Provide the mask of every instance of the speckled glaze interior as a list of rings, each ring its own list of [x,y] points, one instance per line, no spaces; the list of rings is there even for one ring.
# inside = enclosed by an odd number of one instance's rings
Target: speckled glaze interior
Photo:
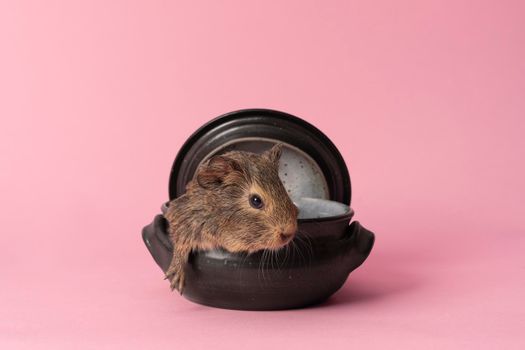
[[[298,220],[311,219],[325,219],[350,214],[351,210],[349,206],[341,203],[327,200],[323,199],[303,197],[298,199],[294,201],[299,210]]]

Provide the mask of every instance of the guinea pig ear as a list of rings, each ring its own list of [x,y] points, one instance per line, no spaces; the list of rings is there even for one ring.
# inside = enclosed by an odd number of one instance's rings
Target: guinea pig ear
[[[283,144],[281,143],[277,143],[270,149],[265,152],[264,152],[263,156],[267,157],[269,160],[275,163],[278,163],[281,157]]]
[[[198,171],[196,179],[199,185],[204,188],[215,188],[221,185],[228,174],[236,171],[240,172],[241,168],[238,162],[235,160],[225,156],[220,155],[211,157],[208,162],[200,167]]]

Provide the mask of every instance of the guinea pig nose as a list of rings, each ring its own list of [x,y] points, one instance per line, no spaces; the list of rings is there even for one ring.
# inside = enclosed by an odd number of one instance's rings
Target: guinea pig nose
[[[287,241],[292,237],[294,233],[289,233],[281,232],[279,236],[280,236],[281,241],[285,242],[286,241]]]

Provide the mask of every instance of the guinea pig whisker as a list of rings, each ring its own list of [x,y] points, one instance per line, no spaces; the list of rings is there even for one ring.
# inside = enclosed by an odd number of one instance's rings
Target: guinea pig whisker
[[[310,235],[305,231],[298,231],[300,232],[302,237],[299,237],[308,245],[309,251],[312,257],[314,255],[313,248],[312,239]]]
[[[278,250],[274,252],[275,260],[278,272],[279,270],[280,272],[282,265],[282,254],[284,249],[283,248],[285,247],[282,247]]]
[[[282,261],[282,265],[285,265],[287,261],[288,257],[289,248],[290,244],[285,245],[282,250],[284,250],[284,259]]]
[[[260,278],[260,274],[261,268],[262,258],[260,258],[259,261],[258,267],[257,270],[257,274],[259,280]]]
[[[272,256],[272,250],[267,250],[267,259],[266,267],[267,277],[270,277],[270,271],[272,267],[273,263]]]
[[[274,268],[274,257],[275,251],[272,249],[271,251],[270,249],[268,254],[269,258],[268,261],[269,259],[268,267],[267,271],[269,272],[269,277],[271,274],[271,270],[275,269]]]
[[[276,252],[276,261],[278,270],[282,270],[281,269],[283,265],[283,263],[282,265],[283,259],[284,247],[283,247],[279,249],[280,250]]]
[[[259,261],[258,272],[258,280],[262,274],[264,281],[264,272],[262,266],[263,268],[263,263],[265,251],[263,250]]]
[[[272,250],[269,251],[269,265],[268,272],[270,272],[269,275],[271,275],[271,271],[275,269],[274,265],[276,253],[276,251],[272,249]]]
[[[282,265],[285,266],[286,266],[287,260],[288,262],[289,248],[290,244],[287,244],[283,249],[284,259],[282,261]]]
[[[305,258],[303,254],[299,245],[300,240],[298,240],[294,242],[294,250],[297,252],[301,259],[302,263],[303,264],[307,263],[306,262]]]
[[[296,239],[292,240],[290,245],[291,257],[292,260],[295,261],[296,251],[296,242],[295,240]]]
[[[242,280],[242,276],[244,268],[245,263],[248,258],[249,254],[250,253],[244,253],[244,257],[242,259],[240,263],[237,267],[237,269],[239,272],[239,280]]]
[[[303,258],[303,263],[309,265],[311,264],[311,260],[313,256],[313,252],[312,248],[311,243],[310,241],[306,241],[303,237],[297,236],[297,246],[298,250]],[[303,249],[308,259],[306,259],[302,253]]]
[[[284,257],[284,262],[286,263],[288,261],[288,257],[290,254],[290,246],[288,243],[286,246],[286,255]]]
[[[268,256],[268,250],[264,249],[262,254],[261,261],[262,265],[261,269],[262,279],[263,277],[263,282],[266,282],[265,270],[267,262]]]
[[[304,238],[311,239],[311,238],[310,234],[306,231],[302,230],[297,231],[302,234],[300,235],[304,237]]]
[[[244,266],[244,264],[248,256],[248,253],[242,253],[244,254],[243,258],[242,258],[240,263],[237,267],[237,269],[238,269]]]

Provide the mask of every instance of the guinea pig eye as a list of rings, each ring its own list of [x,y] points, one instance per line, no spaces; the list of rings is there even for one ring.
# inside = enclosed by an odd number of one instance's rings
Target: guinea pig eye
[[[260,209],[262,208],[264,204],[261,198],[257,195],[250,195],[249,200],[251,206],[256,209]]]

